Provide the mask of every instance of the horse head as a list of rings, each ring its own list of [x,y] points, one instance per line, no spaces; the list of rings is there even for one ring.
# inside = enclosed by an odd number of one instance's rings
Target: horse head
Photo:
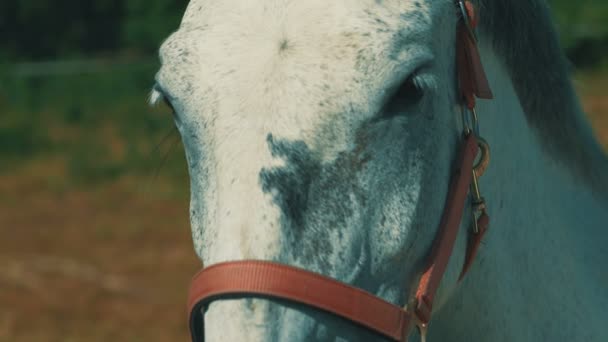
[[[456,72],[457,28],[462,13],[454,1],[216,1],[192,0],[178,30],[163,43],[160,54],[162,66],[157,75],[152,101],[165,97],[174,109],[175,121],[185,147],[191,182],[190,216],[195,250],[205,266],[236,260],[266,260],[316,272],[364,290],[401,307],[413,297],[437,233],[448,195],[450,178],[466,124],[461,118],[461,103]],[[206,341],[380,341],[383,337],[319,310],[280,299],[256,298],[222,298],[209,304],[204,315]],[[452,260],[447,266],[433,309],[439,308],[456,286],[463,262],[471,214],[465,211]],[[515,91],[510,88],[510,99],[519,106]]]

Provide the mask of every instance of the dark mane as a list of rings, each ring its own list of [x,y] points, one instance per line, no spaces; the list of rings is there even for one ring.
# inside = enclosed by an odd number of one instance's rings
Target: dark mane
[[[608,196],[608,158],[595,138],[588,122],[584,116],[570,79],[568,62],[560,46],[557,33],[546,0],[474,0],[480,9],[481,29],[492,37],[492,44],[496,52],[508,69],[513,83],[529,123],[538,133],[544,146],[555,159],[564,163],[584,182],[591,186],[595,193]]]

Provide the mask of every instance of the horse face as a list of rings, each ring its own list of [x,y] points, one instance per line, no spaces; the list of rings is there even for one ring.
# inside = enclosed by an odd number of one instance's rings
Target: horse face
[[[175,107],[176,122],[186,150],[191,180],[191,223],[195,249],[205,266],[228,260],[255,259],[276,261],[315,271],[365,289],[397,304],[406,302],[436,232],[445,199],[450,162],[459,134],[454,107],[454,9],[450,1],[314,1],[298,2],[268,1],[191,1],[180,28],[161,46],[161,64],[153,99],[163,96]],[[218,300],[210,305],[205,316],[206,340],[281,341],[337,340],[373,340],[377,337],[314,310],[282,302],[257,299]]]

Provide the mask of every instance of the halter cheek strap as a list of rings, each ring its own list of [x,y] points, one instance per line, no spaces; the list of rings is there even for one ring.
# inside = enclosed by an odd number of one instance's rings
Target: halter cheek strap
[[[459,90],[463,105],[463,111],[472,112],[476,120],[475,106],[476,102],[475,98],[488,99],[493,99],[493,94],[483,66],[478,49],[475,31],[478,25],[479,18],[471,1],[458,0],[457,5],[461,15],[457,28],[457,38],[456,55],[457,75],[459,83]],[[474,215],[477,211],[480,215],[474,218],[474,230],[469,235],[463,268],[460,275],[459,280],[463,278],[470,268],[474,260],[483,238],[489,226],[489,217],[485,208],[485,203],[479,192],[477,178],[481,176],[485,170],[485,166],[480,168],[475,167],[473,171],[473,193],[475,197],[473,203]],[[487,149],[486,153],[489,154],[489,147],[485,144]]]

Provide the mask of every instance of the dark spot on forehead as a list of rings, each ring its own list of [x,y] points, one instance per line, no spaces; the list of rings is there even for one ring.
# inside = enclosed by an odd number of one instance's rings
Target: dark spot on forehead
[[[286,39],[282,39],[280,42],[279,46],[279,50],[280,52],[284,52],[288,50],[291,47],[289,41]]]

